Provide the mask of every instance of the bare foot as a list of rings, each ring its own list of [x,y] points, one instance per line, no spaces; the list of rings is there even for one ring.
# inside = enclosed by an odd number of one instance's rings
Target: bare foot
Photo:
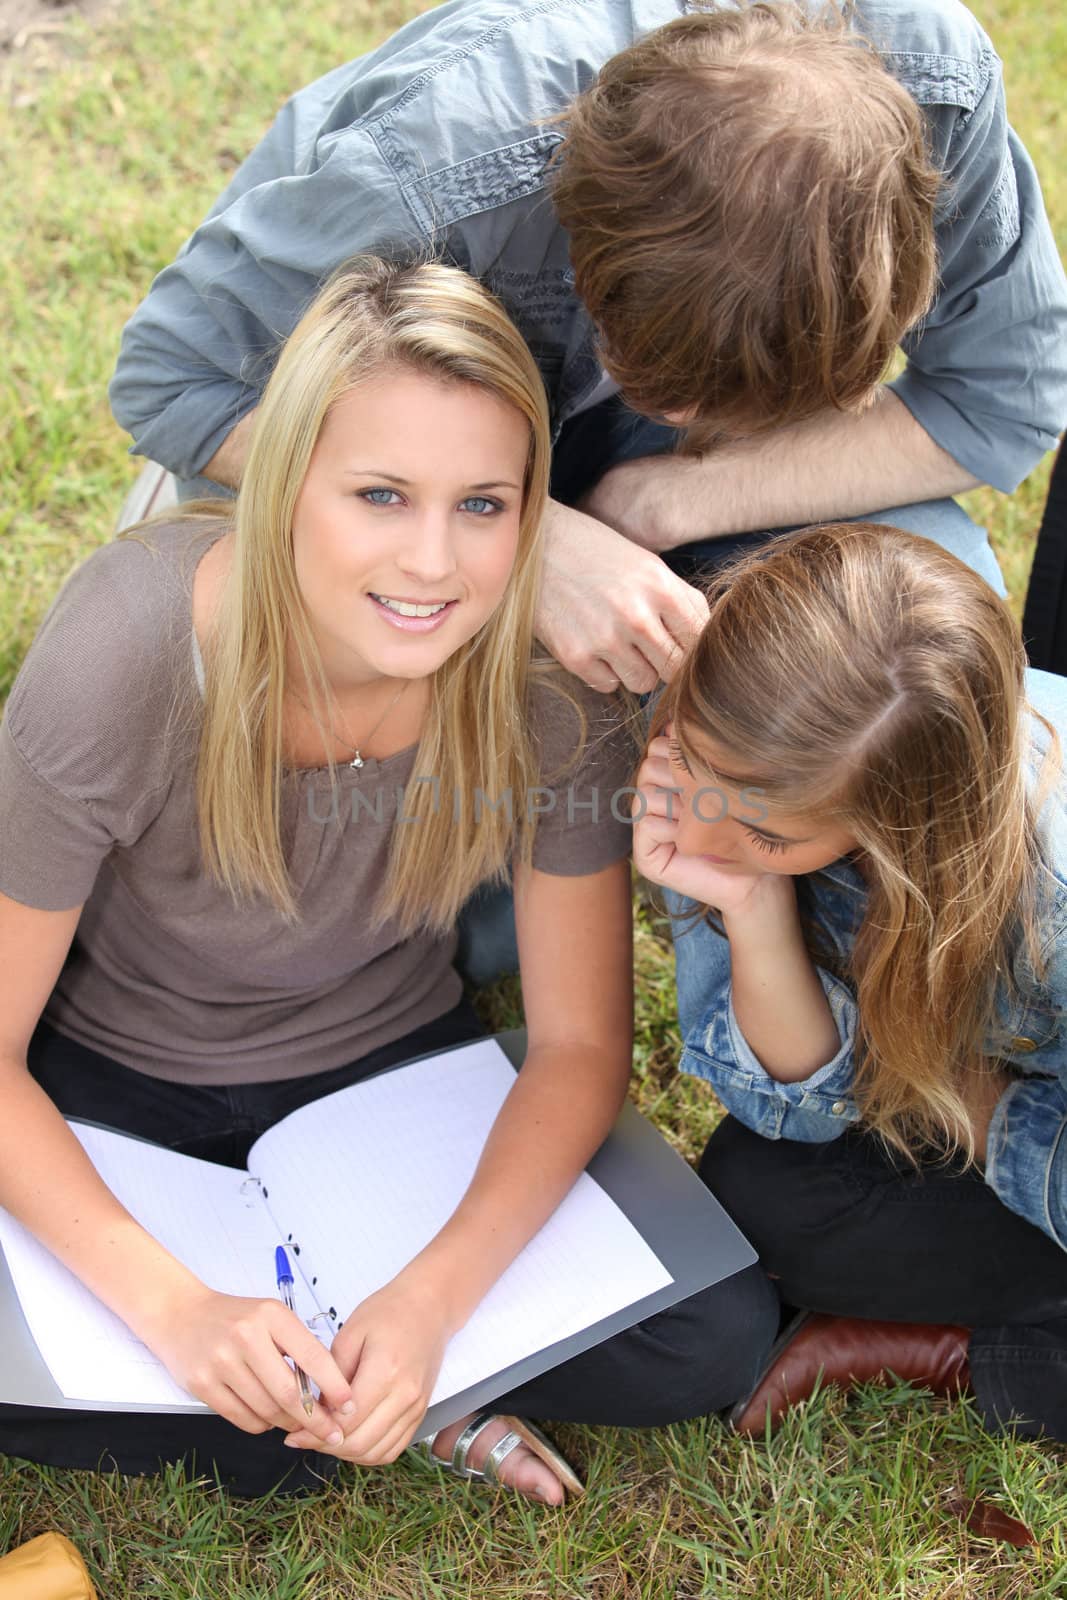
[[[519,1444],[509,1452],[499,1469],[500,1482],[542,1504],[561,1505],[565,1497],[564,1487],[553,1471],[526,1444]],[[487,1424],[479,1434],[468,1452],[467,1460],[470,1467],[482,1470],[489,1452],[510,1429],[502,1416]],[[433,1439],[432,1454],[445,1462],[450,1461],[455,1442],[463,1430],[473,1418],[473,1414],[440,1431]]]

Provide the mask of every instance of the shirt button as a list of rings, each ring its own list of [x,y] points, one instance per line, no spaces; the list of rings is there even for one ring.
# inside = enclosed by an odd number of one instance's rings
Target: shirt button
[[[1037,1048],[1036,1041],[1025,1036],[1016,1036],[1011,1041],[1011,1045],[1014,1050],[1024,1054],[1029,1053]]]
[[[834,1115],[843,1115],[847,1108],[846,1102],[839,1100],[832,1103],[831,1110]]]

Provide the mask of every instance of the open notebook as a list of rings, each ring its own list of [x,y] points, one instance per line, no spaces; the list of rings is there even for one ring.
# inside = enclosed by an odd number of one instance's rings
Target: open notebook
[[[274,1247],[285,1243],[294,1268],[297,1309],[328,1341],[348,1310],[391,1278],[427,1242],[451,1214],[468,1184],[496,1113],[514,1081],[514,1070],[494,1040],[485,1040],[404,1066],[310,1103],[271,1128],[251,1149],[247,1174],[88,1125],[71,1125],[106,1182],[138,1220],[207,1284],[229,1293],[275,1297]],[[482,1302],[472,1319],[449,1343],[433,1399],[432,1420],[440,1427],[445,1401],[481,1402],[571,1354],[753,1259],[751,1252],[687,1168],[664,1147],[653,1160],[629,1148],[606,1158],[629,1195],[628,1211],[655,1209],[664,1182],[663,1150],[672,1164],[667,1190],[682,1180],[697,1211],[710,1207],[727,1247],[688,1253],[681,1283],[617,1202],[587,1172]],[[15,1220],[0,1209],[0,1239],[25,1323],[67,1404],[163,1409],[199,1407],[141,1342]],[[663,1141],[642,1123],[657,1147]]]

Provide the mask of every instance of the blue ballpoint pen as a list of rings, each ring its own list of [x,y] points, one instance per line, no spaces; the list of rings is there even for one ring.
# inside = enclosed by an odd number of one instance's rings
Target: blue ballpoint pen
[[[285,1247],[277,1246],[275,1252],[275,1268],[278,1290],[286,1306],[295,1314],[296,1310],[294,1302],[293,1289],[294,1279]],[[306,1374],[299,1364],[294,1361],[293,1365],[299,1386],[300,1396],[304,1411],[309,1417],[313,1414],[314,1400],[309,1380]]]

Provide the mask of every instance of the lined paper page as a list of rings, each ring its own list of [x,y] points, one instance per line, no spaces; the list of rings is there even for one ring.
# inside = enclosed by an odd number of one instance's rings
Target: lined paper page
[[[119,1134],[72,1123],[72,1129],[109,1187],[144,1227],[209,1286],[232,1294],[277,1298],[274,1268],[274,1245],[283,1242],[257,1188],[241,1193],[242,1174],[234,1169],[171,1152]],[[123,1322],[98,1300],[23,1227],[0,1208],[0,1239],[27,1322],[43,1357],[63,1394],[70,1399],[151,1404],[197,1404]],[[311,1316],[317,1310],[294,1263],[296,1303],[301,1316]]]
[[[494,1119],[516,1077],[496,1043],[487,1040],[379,1076],[301,1108],[256,1141],[249,1165],[264,1181],[305,1249],[304,1267],[327,1285],[339,1318],[395,1275],[433,1236],[453,1212],[470,1181]],[[432,1401],[438,1402],[669,1284],[672,1277],[616,1204],[584,1173],[554,1215],[493,1288],[466,1327],[450,1342]]]

